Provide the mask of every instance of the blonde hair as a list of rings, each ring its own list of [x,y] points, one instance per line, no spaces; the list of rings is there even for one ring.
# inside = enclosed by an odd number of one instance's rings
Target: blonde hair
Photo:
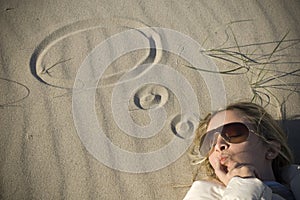
[[[196,130],[194,139],[192,145],[190,149],[189,155],[191,159],[191,164],[197,167],[195,172],[193,180],[204,179],[217,179],[213,169],[208,160],[208,157],[204,157],[200,155],[200,140],[204,137],[207,130],[208,125],[213,116],[222,111],[229,110],[238,110],[253,124],[256,129],[256,134],[261,137],[267,145],[270,141],[276,141],[281,145],[281,149],[278,156],[272,161],[272,168],[277,181],[281,182],[282,180],[280,176],[280,168],[287,165],[291,164],[293,160],[293,157],[290,149],[287,143],[287,137],[278,124],[268,112],[262,107],[254,103],[248,102],[240,102],[228,105],[226,108],[213,113],[208,114],[204,119],[200,121],[198,128]]]

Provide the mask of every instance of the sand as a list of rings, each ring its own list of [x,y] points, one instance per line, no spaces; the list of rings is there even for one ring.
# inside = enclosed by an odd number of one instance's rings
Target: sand
[[[300,100],[299,95],[300,1],[169,1],[40,1],[15,1],[1,0],[0,5],[0,31],[1,58],[0,79],[1,143],[0,154],[1,176],[0,199],[182,199],[189,187],[175,187],[191,184],[192,172],[186,152],[199,118],[204,117],[207,112],[218,109],[231,102],[253,99],[264,106],[279,120],[284,119],[284,126],[296,158],[296,163],[300,163],[300,153],[296,146],[299,135]]]

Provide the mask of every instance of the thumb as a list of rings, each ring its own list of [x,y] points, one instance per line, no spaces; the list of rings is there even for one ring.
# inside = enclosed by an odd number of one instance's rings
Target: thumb
[[[223,180],[223,178],[226,174],[226,173],[222,166],[221,165],[220,161],[217,159],[214,160],[215,164],[215,172],[219,179],[222,180]]]

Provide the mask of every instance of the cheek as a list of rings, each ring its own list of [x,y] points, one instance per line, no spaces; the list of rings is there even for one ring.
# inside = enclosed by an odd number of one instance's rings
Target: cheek
[[[237,162],[239,162],[254,163],[260,159],[260,157],[264,155],[264,150],[259,143],[242,143],[240,144],[232,145],[232,147],[230,150],[230,152],[232,156],[231,158]]]
[[[253,150],[254,149],[254,145],[251,145],[247,142],[243,143],[237,144],[232,145],[231,151],[236,154],[237,154],[245,152],[245,153]]]

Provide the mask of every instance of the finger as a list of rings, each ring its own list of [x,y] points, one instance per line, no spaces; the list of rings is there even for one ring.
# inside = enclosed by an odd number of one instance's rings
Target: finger
[[[225,175],[225,172],[219,160],[217,159],[215,159],[215,169],[216,167],[215,171],[218,171],[220,173],[224,173]]]
[[[252,165],[247,165],[247,166],[253,175],[254,177],[259,178],[260,178],[260,176],[258,170]]]
[[[252,178],[256,177],[255,175],[254,168],[249,166],[241,165],[237,166],[239,167],[233,169],[229,172],[229,176],[232,177],[237,176],[243,178],[247,178],[254,177]]]
[[[224,167],[223,167],[218,159],[215,159],[215,173],[220,180],[221,181],[226,185],[227,184],[226,173],[227,173],[224,169]]]
[[[239,167],[240,165],[241,164],[237,162],[231,159],[230,159],[227,164],[227,170],[230,171],[231,171]]]
[[[255,169],[257,168],[254,168],[254,174],[256,178],[261,179],[260,176],[259,172]]]

